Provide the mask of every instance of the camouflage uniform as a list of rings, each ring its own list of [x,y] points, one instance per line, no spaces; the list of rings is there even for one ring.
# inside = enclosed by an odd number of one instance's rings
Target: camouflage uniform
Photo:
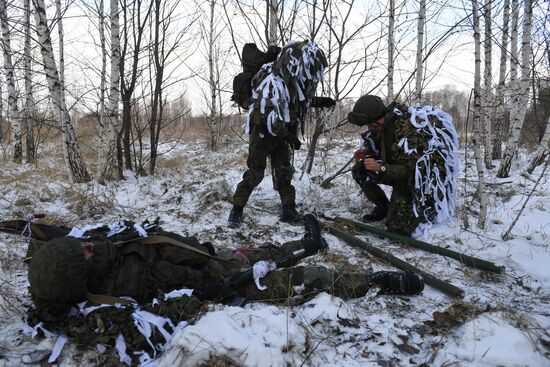
[[[414,178],[415,168],[418,157],[418,149],[425,144],[422,137],[409,121],[410,115],[404,114],[399,116],[390,111],[386,116],[384,125],[378,140],[381,158],[387,171],[376,174],[369,173],[361,167],[362,161],[355,165],[352,170],[353,177],[369,200],[379,207],[388,208],[388,213],[386,221],[386,225],[389,230],[400,234],[409,235],[418,227],[419,220],[413,211],[413,203],[415,192],[415,185]],[[417,151],[406,154],[403,148],[398,145],[402,138],[407,138],[410,146],[417,146]],[[392,186],[393,190],[389,204],[386,196],[379,184]]]

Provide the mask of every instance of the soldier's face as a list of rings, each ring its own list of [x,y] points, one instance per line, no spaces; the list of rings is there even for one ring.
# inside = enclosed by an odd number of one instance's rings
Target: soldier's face
[[[382,129],[384,125],[385,120],[385,116],[381,117],[381,118],[370,124],[368,124],[368,129],[371,130],[378,131]]]

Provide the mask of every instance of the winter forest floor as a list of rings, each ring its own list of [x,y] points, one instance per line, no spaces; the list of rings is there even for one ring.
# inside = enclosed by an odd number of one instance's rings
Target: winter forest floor
[[[474,197],[477,184],[473,158],[468,159],[466,180],[464,151],[460,151],[461,169],[455,219],[430,230],[429,242],[506,266],[505,274],[499,275],[466,267],[454,260],[359,232],[357,236],[463,289],[465,299],[455,300],[428,286],[421,295],[411,297],[379,296],[373,290],[361,298],[347,301],[322,293],[303,305],[277,306],[261,303],[249,303],[243,308],[213,304],[199,319],[176,334],[167,348],[156,360],[158,366],[232,365],[249,366],[550,366],[550,174],[543,178],[512,231],[513,238],[505,242],[500,237],[513,221],[535,182],[520,175],[527,162],[527,156],[518,158],[509,179],[495,179],[494,171],[488,174],[489,207],[487,227],[483,232],[476,227],[479,204]],[[248,247],[268,241],[279,243],[303,237],[303,227],[279,223],[279,198],[273,188],[269,170],[245,209],[245,222],[240,229],[227,229],[226,220],[231,207],[231,195],[244,170],[247,150],[245,143],[229,143],[216,152],[208,151],[203,141],[162,145],[161,150],[165,151],[155,177],[136,177],[128,171],[125,180],[102,186],[95,183],[73,185],[68,183],[58,146],[45,147],[37,166],[0,162],[0,219],[19,218],[26,213],[46,213],[46,220],[76,226],[97,222],[110,223],[122,218],[139,222],[158,217],[166,230],[197,236],[202,241],[211,241],[218,247]],[[21,333],[25,306],[28,302],[26,267],[23,263],[27,241],[0,233],[0,367],[38,364],[50,355],[55,339],[33,339]],[[319,183],[338,169],[347,161],[355,148],[355,141],[322,143],[311,175],[300,175],[305,152],[299,151],[294,159],[297,172],[294,179],[300,211],[358,219],[369,207],[349,173],[337,178],[329,189],[320,188]],[[307,258],[304,262],[350,271],[391,270],[390,266],[326,233],[330,253]],[[60,366],[105,365],[106,357],[95,350],[81,350],[68,342],[57,361]],[[535,181],[541,173],[542,166],[532,174]]]

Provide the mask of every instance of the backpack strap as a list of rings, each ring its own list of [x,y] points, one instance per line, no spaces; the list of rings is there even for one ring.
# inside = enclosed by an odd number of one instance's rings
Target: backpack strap
[[[98,304],[105,304],[112,305],[117,304],[128,305],[130,302],[126,299],[114,296],[104,295],[93,294],[89,292],[87,292],[86,297],[87,300],[93,303]]]
[[[115,242],[115,245],[119,245],[133,242],[137,242],[142,244],[151,245],[165,245],[167,244],[179,247],[186,250],[190,251],[215,261],[219,262],[230,269],[238,272],[242,272],[242,268],[238,265],[230,261],[213,256],[206,252],[200,250],[183,242],[177,240],[173,238],[167,236],[157,235],[153,235],[155,236],[141,237],[137,238],[126,241],[119,242]]]

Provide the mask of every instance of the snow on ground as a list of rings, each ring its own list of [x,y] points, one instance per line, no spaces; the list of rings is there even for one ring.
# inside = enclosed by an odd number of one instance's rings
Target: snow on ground
[[[428,286],[421,295],[413,297],[378,296],[374,290],[362,298],[345,301],[323,292],[305,304],[287,306],[251,303],[242,308],[214,304],[193,324],[179,332],[156,361],[158,366],[211,364],[258,366],[550,366],[550,266],[550,175],[543,178],[512,231],[513,238],[505,243],[500,237],[514,219],[533,187],[533,180],[519,176],[527,158],[522,155],[508,179],[494,179],[494,172],[488,176],[490,203],[486,230],[480,231],[476,226],[478,203],[474,198],[477,178],[471,156],[467,163],[461,154],[461,168],[468,167],[460,178],[456,218],[429,230],[430,243],[490,260],[507,268],[503,276],[468,268],[453,260],[359,232],[355,235],[463,289],[465,294],[464,300],[455,300]],[[301,238],[304,228],[279,223],[279,198],[273,187],[269,170],[245,209],[245,222],[239,230],[226,228],[226,219],[231,207],[229,199],[244,170],[247,150],[244,142],[223,147],[217,152],[208,152],[203,142],[189,143],[166,143],[158,150],[165,153],[155,177],[136,177],[128,171],[124,181],[103,186],[93,183],[74,185],[67,183],[61,159],[42,158],[37,166],[0,163],[0,218],[18,218],[27,213],[45,212],[47,220],[77,226],[99,222],[108,223],[121,218],[139,221],[159,217],[164,228],[212,242],[219,247],[238,247],[259,245],[267,241],[278,243]],[[21,333],[24,305],[28,304],[26,268],[22,261],[27,247],[23,239],[0,234],[0,366],[32,365],[48,358],[55,339],[31,339]],[[293,159],[296,168],[295,183],[300,211],[358,219],[369,207],[349,174],[336,178],[329,189],[320,188],[319,183],[342,166],[354,150],[353,144],[342,141],[321,146],[312,174],[299,175],[305,152],[299,151]],[[324,234],[330,245],[330,254],[312,256],[303,262],[349,271],[373,271],[393,268],[329,234]],[[112,364],[117,358],[106,359],[95,350],[81,351],[68,342],[57,361],[62,366]],[[540,166],[531,176],[536,180],[542,171]],[[46,154],[53,156],[54,146]]]

